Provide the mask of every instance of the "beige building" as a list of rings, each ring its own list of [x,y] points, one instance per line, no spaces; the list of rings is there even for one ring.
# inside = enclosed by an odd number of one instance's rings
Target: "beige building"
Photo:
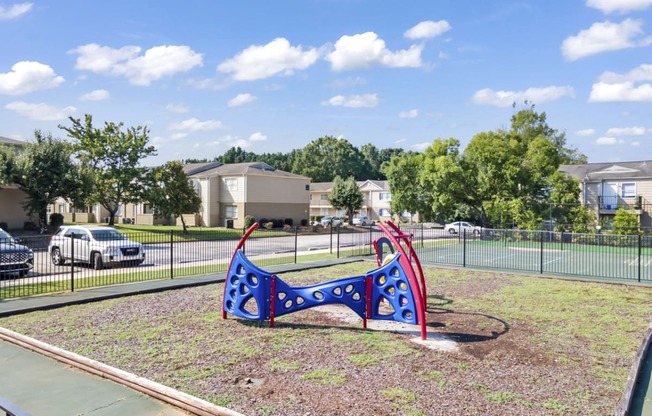
[[[30,222],[36,224],[38,220],[29,216],[23,207],[27,195],[15,185],[11,184],[5,185],[0,185],[0,223],[6,223],[8,229],[13,230],[24,229],[25,223]],[[21,148],[25,142],[7,138],[0,136],[0,145],[4,145],[13,146],[17,148]]]
[[[202,205],[198,214],[183,214],[184,220],[188,226],[221,227],[226,226],[240,228],[244,226],[244,219],[248,214],[257,219],[292,219],[294,225],[299,225],[302,219],[309,220],[310,178],[278,170],[262,162],[227,164],[210,162],[184,165],[184,169],[193,187],[202,200]],[[118,208],[116,223],[124,222],[145,225],[169,224],[172,220],[165,218],[156,218],[149,203],[127,204]],[[60,199],[51,209],[64,215],[64,222],[105,222],[109,213],[101,206],[79,209],[72,207],[70,203]],[[178,217],[176,223],[181,223]]]
[[[600,219],[608,219],[614,216],[618,208],[630,209],[637,214],[641,227],[647,229],[652,227],[652,161],[639,161],[637,162],[597,163],[570,165],[562,165],[558,170],[579,180],[581,189],[580,202],[596,213]]]
[[[391,195],[387,181],[373,180],[357,181],[358,187],[363,196],[363,203],[358,215],[368,217],[374,221],[381,221],[390,220],[392,216],[390,210]],[[320,183],[312,183],[310,190],[310,215],[314,216],[337,215],[342,216],[347,214],[342,211],[338,211],[333,208],[329,201],[329,197],[332,190],[333,182],[322,182]]]

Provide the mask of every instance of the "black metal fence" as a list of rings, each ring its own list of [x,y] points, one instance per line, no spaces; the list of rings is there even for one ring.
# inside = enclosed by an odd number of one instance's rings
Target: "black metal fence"
[[[170,279],[207,274],[225,272],[241,233],[236,230],[212,230],[187,234],[175,231],[131,233],[128,239],[141,245],[138,251],[121,251],[126,245],[109,241],[106,249],[101,250],[102,264],[96,265],[97,255],[84,248],[84,240],[74,237],[30,236],[21,238],[21,244],[32,249],[33,259],[26,273],[0,271],[0,299],[69,291],[84,288],[157,279]],[[537,231],[482,229],[473,231],[451,232],[418,226],[403,227],[403,231],[413,234],[413,244],[422,263],[464,267],[521,271],[533,273],[622,281],[652,282],[652,237],[597,234],[580,234]],[[281,231],[257,230],[247,241],[244,248],[248,257],[260,267],[352,256],[374,256],[372,241],[384,235],[378,227],[338,227],[317,232],[301,233],[297,228]],[[6,259],[0,251],[0,267]],[[59,250],[58,258],[54,248]]]

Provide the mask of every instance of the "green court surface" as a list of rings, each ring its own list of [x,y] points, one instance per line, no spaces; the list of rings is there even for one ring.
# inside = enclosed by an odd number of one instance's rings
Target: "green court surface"
[[[439,264],[488,269],[509,270],[552,275],[570,276],[598,280],[652,284],[652,253],[649,248],[639,250],[638,247],[622,247],[598,246],[536,242],[504,242],[473,240],[461,241],[456,238],[425,246],[416,250],[422,263]]]

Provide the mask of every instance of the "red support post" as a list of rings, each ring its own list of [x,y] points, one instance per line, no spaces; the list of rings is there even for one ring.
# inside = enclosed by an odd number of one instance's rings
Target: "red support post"
[[[275,307],[274,309],[275,299],[275,292],[276,276],[272,274],[271,279],[270,301],[270,328],[274,328]]]

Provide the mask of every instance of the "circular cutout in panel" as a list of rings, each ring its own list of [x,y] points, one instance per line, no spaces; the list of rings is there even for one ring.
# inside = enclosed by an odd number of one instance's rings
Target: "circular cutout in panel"
[[[253,274],[249,274],[247,277],[247,282],[249,285],[254,287],[258,285],[259,281],[257,276]]]
[[[288,299],[285,303],[284,305],[286,309],[292,308],[293,304],[292,300]]]
[[[286,297],[287,296],[285,292],[278,292],[277,296],[280,301],[283,301]]]
[[[318,300],[323,300],[324,298],[324,297],[323,293],[317,291],[313,293],[313,297]]]
[[[335,287],[332,292],[334,295],[338,296],[338,297],[342,295],[342,289],[338,286],[339,287]]]
[[[385,284],[387,280],[385,275],[384,274],[380,274],[376,279],[376,284],[377,286],[381,286]]]
[[[231,282],[232,286],[238,286],[240,284],[240,280],[239,280],[238,276],[234,276],[231,278]]]
[[[225,304],[227,310],[232,311],[233,311],[234,306],[233,302],[229,300]]]
[[[385,290],[384,292],[388,295],[392,297],[395,295],[395,288],[392,286],[388,286]]]
[[[249,293],[250,290],[248,286],[243,284],[239,286],[239,290],[240,294],[244,295],[248,293]]]
[[[357,292],[353,293],[353,294],[351,298],[355,301],[359,301],[361,298],[361,297],[360,293]]]
[[[400,274],[399,269],[396,267],[392,269],[390,273],[393,276],[398,277]]]
[[[401,280],[400,280],[397,285],[398,289],[404,292],[405,292],[408,290],[408,286],[407,283]]]
[[[350,293],[354,290],[354,286],[352,284],[348,284],[345,288],[345,290],[344,288],[345,293],[349,294]]]
[[[241,275],[245,273],[246,271],[243,265],[239,265],[236,270],[236,274]]]
[[[403,296],[399,296],[399,304],[402,306],[404,306],[408,304],[408,300],[407,297]]]
[[[412,312],[408,310],[407,310],[403,312],[403,318],[407,320],[411,320],[413,316]]]
[[[304,299],[302,297],[298,296],[297,296],[296,300],[296,304],[299,305],[303,304],[304,303]]]
[[[229,296],[233,299],[236,299],[237,297],[237,293],[235,289],[234,289],[229,292]]]

